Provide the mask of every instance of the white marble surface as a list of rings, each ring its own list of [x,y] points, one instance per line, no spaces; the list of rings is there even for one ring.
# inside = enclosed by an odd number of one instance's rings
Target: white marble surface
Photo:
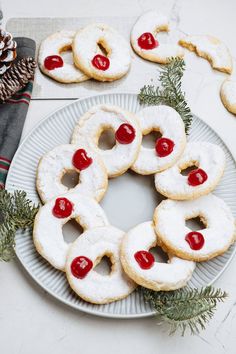
[[[236,330],[236,280],[235,276],[236,257],[215,285],[223,288],[230,294],[229,299],[223,304],[219,305],[217,312],[207,329],[198,336],[187,336],[183,338],[178,335],[169,337],[163,326],[158,326],[155,318],[132,320],[111,320],[98,318],[75,311],[63,305],[41,290],[25,272],[17,260],[8,264],[0,263],[0,354],[35,354],[48,353],[65,354],[89,353],[116,354],[120,353],[153,354],[166,353],[197,354],[201,352],[212,354],[226,353],[235,354],[236,339],[234,331]],[[9,17],[44,16],[81,16],[89,16],[94,17],[103,15],[132,16],[138,15],[147,10],[155,8],[169,14],[181,31],[194,34],[212,34],[222,39],[229,47],[233,57],[236,58],[235,32],[235,22],[236,4],[235,0],[216,1],[210,0],[119,0],[115,1],[101,0],[69,0],[65,1],[53,0],[30,1],[2,0],[2,4],[4,12],[4,23]],[[234,132],[236,128],[236,117],[228,113],[222,105],[219,96],[219,87],[225,75],[212,70],[208,63],[191,53],[186,53],[187,70],[184,79],[184,87],[191,109],[217,131],[224,140],[236,159],[236,142]],[[69,102],[67,101],[32,101],[29,110],[23,136],[41,119],[52,111]]]

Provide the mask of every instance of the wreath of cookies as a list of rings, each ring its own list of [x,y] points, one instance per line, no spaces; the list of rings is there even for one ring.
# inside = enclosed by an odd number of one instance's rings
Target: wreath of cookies
[[[126,111],[120,107],[102,104],[89,109],[78,121],[72,133],[71,144],[60,145],[44,155],[39,162],[36,183],[37,189],[43,203],[36,217],[33,232],[34,243],[37,250],[53,267],[65,272],[69,284],[76,294],[86,301],[96,304],[104,304],[127,297],[138,285],[158,291],[162,290],[166,291],[178,289],[186,285],[191,278],[197,262],[207,261],[225,252],[235,240],[235,222],[230,210],[224,201],[210,193],[220,181],[225,167],[225,158],[223,150],[219,146],[206,142],[187,142],[183,122],[175,110],[167,106],[148,107],[134,114]],[[157,190],[169,199],[164,200],[157,206],[152,220],[138,225],[126,233],[110,225],[104,212],[98,203],[106,192],[108,178],[115,178],[129,169],[144,175],[153,174]],[[69,244],[64,241],[62,227],[72,218],[83,227],[84,231],[73,243]],[[115,146],[109,150],[99,150],[98,141],[101,134],[105,129],[112,129],[116,140]],[[65,173],[72,170],[79,172],[79,184],[70,189],[62,185],[62,178]],[[154,149],[142,147],[142,136],[158,130],[162,135],[157,140]],[[107,276],[99,273],[94,269],[105,255],[111,261],[111,271]],[[157,246],[167,253],[168,261],[164,263],[157,262],[150,249]],[[205,226],[202,230],[191,230],[186,224],[186,220],[199,217]],[[181,174],[182,170],[194,165],[196,167],[185,175]]]

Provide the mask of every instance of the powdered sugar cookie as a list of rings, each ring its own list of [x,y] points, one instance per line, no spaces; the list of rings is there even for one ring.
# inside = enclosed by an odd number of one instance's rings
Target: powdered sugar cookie
[[[109,177],[115,177],[127,171],[137,158],[140,147],[142,137],[139,125],[135,115],[118,107],[110,105],[100,105],[92,108],[80,118],[73,132],[72,139],[72,144],[77,144],[82,139],[87,141],[85,142],[101,156],[106,167]],[[111,150],[101,150],[98,146],[98,141],[102,132],[107,129],[111,129],[114,131],[116,139],[116,144]]]
[[[137,117],[139,121],[141,129],[143,135],[147,135],[152,131],[159,131],[163,134],[161,138],[157,139],[155,147],[154,149],[147,148],[141,145],[140,151],[136,160],[132,167],[132,170],[143,175],[152,174],[166,169],[173,165],[182,153],[186,144],[186,137],[184,124],[179,114],[172,108],[164,105],[156,106],[147,107],[137,113]]]
[[[88,196],[94,197],[97,201],[101,200],[107,188],[108,180],[106,169],[100,157],[94,152],[83,144],[77,145],[66,144],[64,145],[59,145],[44,155],[41,159],[38,165],[36,183],[38,192],[42,201],[45,202],[61,194],[65,193],[70,189],[62,183],[62,178],[64,174],[73,170],[79,172],[79,183],[73,188],[70,191],[80,192]]]
[[[74,219],[86,230],[96,227],[107,225],[109,224],[105,214],[102,209],[96,201],[77,192],[65,194],[52,199],[39,209],[35,219],[33,234],[34,243],[37,250],[53,267],[63,271],[65,267],[66,257],[69,248],[69,244],[64,241],[62,228],[69,220]]]
[[[75,67],[74,63],[70,64],[65,62],[60,54],[64,51],[71,49],[73,39],[75,35],[75,31],[68,31],[62,30],[51,35],[41,42],[38,59],[39,66],[42,72],[53,79],[59,82],[64,83],[70,83],[81,82],[89,79],[82,71]]]
[[[229,208],[223,200],[211,194],[191,201],[181,201],[165,200],[161,202],[155,210],[154,217],[155,229],[157,233],[159,242],[168,252],[185,259],[196,261],[205,261],[224,253],[235,240],[235,221]],[[186,226],[186,220],[191,219],[199,216],[206,227],[199,231],[193,231]]]
[[[100,81],[113,81],[122,77],[128,72],[131,64],[131,58],[129,44],[116,30],[107,25],[94,23],[77,32],[73,42],[73,49],[74,61],[77,67],[83,71],[88,76]]]
[[[108,226],[91,229],[85,232],[73,243],[69,250],[66,265],[66,273],[69,283],[72,288],[80,297],[89,302],[97,304],[106,304],[126,297],[136,288],[136,284],[125,274],[122,268],[119,255],[120,255],[120,247],[124,232],[111,226]],[[104,255],[105,256],[109,257],[112,264],[110,275],[104,275],[100,274],[94,269]]]
[[[195,268],[195,262],[188,261],[169,255],[169,259],[168,263],[162,263],[156,262],[154,256],[149,252],[150,248],[157,246],[157,237],[154,231],[153,224],[152,222],[146,222],[141,224],[140,224],[128,232],[124,237],[121,248],[121,261],[124,269],[131,279],[133,279],[137,284],[156,291],[165,290],[165,291],[174,290],[185,286],[189,279],[190,279]]]
[[[166,64],[171,57],[183,57],[184,53],[181,47],[180,47],[175,43],[160,43],[157,39],[157,33],[162,31],[169,32],[169,27],[168,18],[164,15],[156,11],[150,11],[139,17],[136,23],[135,23],[131,32],[131,43],[134,50],[138,55],[145,59],[155,62],[159,63]]]
[[[227,73],[231,73],[233,68],[232,59],[229,51],[225,44],[218,39],[212,36],[206,35],[195,35],[191,36],[187,36],[179,40],[179,44],[184,47],[192,51],[196,52],[197,55],[204,58],[208,60],[214,69]]]
[[[228,111],[234,114],[236,114],[236,81],[231,80],[227,79],[222,83],[220,91],[220,94],[222,102]]]
[[[200,196],[207,194],[213,190],[219,182],[223,174],[225,165],[225,155],[222,149],[218,146],[214,144],[206,142],[188,142],[185,151],[178,161],[170,168],[162,172],[155,175],[155,186],[158,192],[171,199],[181,200],[198,198]],[[181,171],[195,165],[197,168],[189,172],[187,176],[181,174]]]

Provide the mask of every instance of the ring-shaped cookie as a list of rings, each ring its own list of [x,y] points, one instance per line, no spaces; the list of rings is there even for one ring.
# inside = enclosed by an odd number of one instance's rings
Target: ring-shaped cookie
[[[157,246],[157,235],[155,234],[154,227],[152,222],[145,222],[140,224],[129,231],[125,236],[122,242],[121,251],[121,259],[122,265],[125,271],[129,276],[132,279],[138,284],[156,291],[164,290],[165,291],[174,290],[185,286],[189,279],[190,279],[195,268],[195,263],[178,258],[168,254],[169,259],[167,263],[156,262],[153,255],[149,252],[150,248]]]
[[[64,145],[59,145],[44,155],[40,160],[37,171],[36,183],[38,192],[42,201],[45,202],[61,194],[68,192],[79,192],[94,198],[98,201],[100,201],[106,191],[108,183],[107,173],[104,165],[100,157],[93,151],[87,147],[84,149],[85,144],[79,145],[66,144]],[[62,178],[66,172],[77,171],[79,174],[79,182],[75,187],[70,189],[62,183]]]
[[[184,47],[191,51],[196,53],[199,56],[209,61],[212,67],[217,70],[230,74],[232,73],[233,68],[233,64],[231,55],[226,45],[217,38],[207,35],[188,35],[179,40],[179,44]]]
[[[96,23],[88,26],[77,32],[74,38],[73,45],[73,53],[75,65],[80,69],[88,76],[100,81],[111,81],[119,79],[127,73],[131,64],[131,57],[129,44],[116,30],[105,24],[96,24]],[[100,50],[102,46],[103,50]],[[104,54],[103,49],[106,53]]]
[[[149,11],[138,18],[137,22],[135,23],[131,32],[131,43],[134,50],[139,56],[147,60],[155,62],[164,64],[168,63],[170,57],[183,57],[184,52],[180,46],[176,43],[159,43],[157,39],[156,40],[157,33],[162,31],[169,32],[169,27],[168,18],[164,15],[156,11]]]
[[[158,236],[159,244],[169,252],[184,259],[196,261],[206,261],[224,253],[235,240],[235,220],[229,208],[223,200],[211,194],[189,201],[183,201],[165,200],[161,202],[155,210],[154,217],[155,230]],[[199,217],[205,225],[204,229],[197,231],[192,231],[186,224],[186,220]]]
[[[173,166],[166,170],[155,175],[155,186],[158,192],[171,199],[183,200],[194,199],[211,192],[219,182],[223,174],[225,166],[225,155],[222,149],[218,146],[214,144],[206,142],[188,142],[184,151],[184,152],[178,161]],[[195,165],[198,168],[182,176],[181,171]]]
[[[162,171],[172,166],[183,152],[186,144],[186,137],[184,124],[180,116],[173,108],[163,105],[155,106],[147,107],[137,113],[137,116],[141,129],[143,135],[147,135],[152,131],[161,131],[162,137],[157,140],[155,148],[147,148],[141,145],[140,151],[136,160],[131,168],[136,172],[143,175],[147,175]]]
[[[227,79],[223,81],[223,82],[220,89],[220,94],[221,100],[227,110],[232,113],[236,115],[236,81],[231,79]]]
[[[83,233],[71,246],[68,253],[66,265],[66,273],[69,283],[72,288],[80,297],[89,302],[97,304],[106,304],[127,297],[137,286],[124,272],[120,260],[120,248],[121,242],[124,236],[124,232],[111,226],[105,226],[107,227],[102,227],[91,229]],[[112,264],[110,274],[106,275],[101,274],[94,270],[96,266],[104,256],[109,257]]]
[[[64,83],[73,83],[80,82],[90,79],[72,63],[71,64],[64,61],[61,55],[61,53],[70,49],[71,49],[74,36],[76,32],[72,31],[67,31],[63,30],[55,33],[43,40],[40,46],[38,60],[39,66],[42,72],[53,79],[59,82]]]
[[[127,171],[137,158],[139,152],[142,136],[138,122],[135,115],[116,106],[108,105],[100,105],[92,108],[81,117],[74,129],[71,140],[72,144],[77,144],[80,140],[85,140],[87,144],[101,156],[105,165],[109,177],[116,177]],[[108,129],[112,129],[116,136],[116,145],[111,149],[107,150],[103,150],[98,147],[98,141],[102,132]],[[123,137],[126,141],[122,141],[122,137]],[[123,131],[124,136],[121,135]]]
[[[77,192],[73,193],[67,193],[52,199],[40,208],[36,216],[33,231],[33,238],[36,249],[41,255],[44,258],[54,267],[60,270],[64,271],[67,253],[70,245],[64,241],[62,228],[69,220],[74,219],[81,225],[84,230],[109,224],[106,216],[103,210],[95,200]]]

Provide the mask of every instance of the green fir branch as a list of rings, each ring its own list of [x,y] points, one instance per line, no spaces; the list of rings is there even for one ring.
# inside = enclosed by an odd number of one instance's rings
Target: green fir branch
[[[32,228],[36,214],[38,210],[39,206],[33,205],[31,201],[27,199],[26,192],[18,190],[11,194],[5,190],[0,190],[0,260],[5,261],[10,261],[14,256],[15,239],[15,235],[18,229]]]
[[[161,86],[159,87],[155,87],[152,85],[145,85],[140,91],[138,97],[141,104],[150,105],[159,105],[161,104],[170,106],[178,112],[183,120],[185,127],[186,133],[188,133],[191,125],[192,119],[192,114],[190,108],[189,108],[185,99],[185,94],[182,90],[182,78],[185,68],[185,61],[181,58],[171,58],[167,65],[163,65],[160,72],[159,79]]]
[[[210,286],[208,286],[200,289],[187,287],[173,291],[164,291],[156,292],[148,289],[142,288],[145,301],[149,303],[155,310],[157,315],[163,320],[169,324],[170,328],[170,334],[172,334],[179,330],[181,331],[182,337],[188,329],[191,334],[198,334],[200,330],[204,330],[206,325],[213,316],[215,310],[218,302],[223,302],[228,296],[226,292],[220,289],[216,289]]]

